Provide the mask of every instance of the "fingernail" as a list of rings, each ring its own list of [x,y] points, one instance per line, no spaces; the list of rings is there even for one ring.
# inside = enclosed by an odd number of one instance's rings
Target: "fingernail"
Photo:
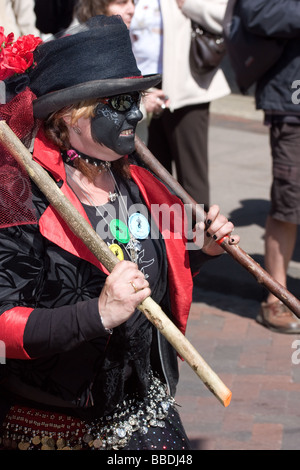
[[[213,239],[216,240],[217,240],[218,237],[215,235],[213,235]]]
[[[210,235],[207,231],[206,233],[206,236],[209,237],[210,237]]]
[[[207,219],[205,223],[208,228],[211,224],[212,222],[212,220],[211,219]]]

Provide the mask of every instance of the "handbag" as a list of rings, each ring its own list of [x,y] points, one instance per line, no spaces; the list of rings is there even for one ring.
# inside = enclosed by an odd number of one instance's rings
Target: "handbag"
[[[247,30],[239,14],[239,0],[229,0],[224,18],[223,33],[229,60],[235,75],[236,82],[242,93],[246,93],[248,89],[260,79],[278,60],[282,54],[287,43],[287,39],[276,38],[272,38],[265,36],[259,36]]]
[[[225,44],[223,36],[210,33],[201,26],[193,21],[191,21],[192,28],[189,58],[191,74],[196,81],[200,80],[206,74],[211,72],[217,68],[221,62],[226,52]]]

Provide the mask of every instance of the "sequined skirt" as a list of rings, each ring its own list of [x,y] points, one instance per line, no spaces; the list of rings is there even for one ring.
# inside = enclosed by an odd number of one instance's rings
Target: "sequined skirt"
[[[75,417],[55,412],[30,408],[16,405],[11,408],[4,421],[0,433],[0,449],[5,450],[154,450],[183,450],[190,449],[189,441],[185,433],[173,398],[169,396],[164,385],[158,379],[153,378],[148,394],[142,402],[134,398],[122,402],[115,410],[113,414],[89,423]]]

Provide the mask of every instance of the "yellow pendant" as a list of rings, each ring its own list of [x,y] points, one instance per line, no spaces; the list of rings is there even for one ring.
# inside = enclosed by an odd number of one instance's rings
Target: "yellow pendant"
[[[115,255],[120,261],[124,260],[124,254],[122,250],[119,245],[115,244],[113,244],[109,246],[109,248]]]

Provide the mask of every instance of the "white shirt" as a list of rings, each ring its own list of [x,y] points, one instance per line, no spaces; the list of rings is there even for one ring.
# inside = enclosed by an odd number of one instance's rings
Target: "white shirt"
[[[133,52],[136,58],[137,64],[143,75],[159,73],[162,73],[163,41],[163,26],[160,5],[160,0],[137,0],[135,6],[135,12],[131,23],[130,30]]]

